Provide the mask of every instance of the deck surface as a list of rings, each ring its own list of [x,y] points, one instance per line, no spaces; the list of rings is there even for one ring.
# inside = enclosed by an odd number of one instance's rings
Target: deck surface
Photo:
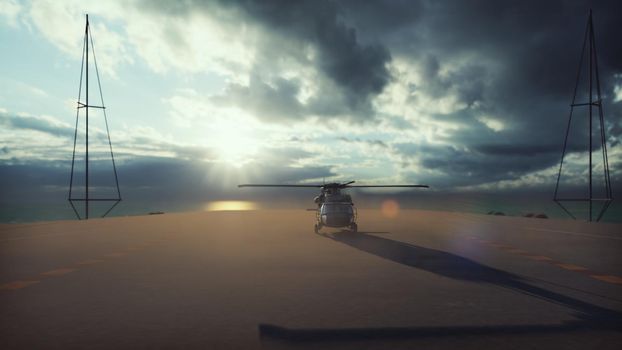
[[[402,210],[397,218],[385,218],[376,210],[359,210],[359,234],[326,229],[322,234],[313,234],[314,213],[300,210],[205,212],[0,226],[0,349],[157,348],[248,349],[378,349],[465,349],[499,348],[622,349],[622,225],[603,224],[411,210]]]

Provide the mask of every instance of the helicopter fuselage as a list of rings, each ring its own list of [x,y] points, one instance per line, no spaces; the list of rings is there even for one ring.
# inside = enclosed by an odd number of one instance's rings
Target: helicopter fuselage
[[[318,224],[322,226],[331,227],[343,227],[355,225],[356,213],[355,208],[351,202],[324,202],[318,210]]]
[[[315,231],[317,232],[323,227],[328,227],[337,228],[348,227],[353,231],[357,231],[356,216],[356,208],[355,208],[350,195],[341,193],[340,189],[323,189],[319,196],[316,197],[314,201],[318,205],[316,215]]]
[[[319,195],[315,197],[314,201],[317,205],[317,209],[310,209],[316,211],[316,215],[315,232],[318,233],[321,228],[325,226],[338,228],[343,227],[349,227],[351,231],[357,232],[357,225],[356,221],[357,215],[355,208],[350,195],[341,193],[341,190],[354,187],[361,188],[383,187],[404,188],[428,188],[428,185],[353,185],[356,181],[350,181],[345,183],[325,183],[321,185],[303,184],[242,184],[237,187],[256,187],[307,188],[319,188],[321,191]]]

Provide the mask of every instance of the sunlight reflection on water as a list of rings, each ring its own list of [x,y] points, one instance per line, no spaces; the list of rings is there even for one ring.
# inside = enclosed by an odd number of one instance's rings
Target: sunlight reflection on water
[[[215,201],[213,202],[209,202],[204,205],[204,210],[209,211],[236,211],[255,210],[259,209],[258,205],[254,202],[248,201]]]

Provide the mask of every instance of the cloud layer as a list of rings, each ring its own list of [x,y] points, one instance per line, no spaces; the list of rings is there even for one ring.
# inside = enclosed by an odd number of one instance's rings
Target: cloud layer
[[[443,191],[494,191],[516,189],[550,189],[556,178],[588,11],[593,6],[600,78],[612,177],[615,187],[622,179],[622,47],[617,36],[622,29],[622,4],[618,1],[547,1],[535,3],[522,1],[312,1],[115,1],[97,2],[32,0],[28,3],[6,2],[0,10],[7,27],[33,31],[73,60],[80,50],[84,10],[90,13],[104,79],[122,81],[121,71],[140,68],[149,73],[149,81],[178,77],[168,96],[160,96],[162,110],[155,125],[144,125],[129,115],[127,127],[112,131],[128,188],[139,187],[143,170],[154,174],[153,186],[177,188],[170,169],[180,168],[185,182],[215,186],[201,177],[226,176],[230,181],[247,179],[292,182],[355,177],[359,180],[428,183]],[[37,162],[61,160],[70,148],[73,126],[56,118],[23,111],[0,111],[2,125],[0,155],[3,165],[35,166]],[[579,187],[586,171],[587,123],[586,110],[577,110],[571,132],[566,182]],[[224,158],[235,160],[238,176],[217,174]],[[196,81],[212,83],[217,88],[203,89]],[[586,89],[579,89],[578,100],[586,100]]]

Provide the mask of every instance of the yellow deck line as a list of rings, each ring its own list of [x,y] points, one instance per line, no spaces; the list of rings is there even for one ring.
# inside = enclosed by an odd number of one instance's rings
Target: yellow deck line
[[[588,269],[584,267],[572,264],[562,263],[557,263],[555,265],[564,269],[572,271],[588,271]]]
[[[39,283],[39,281],[37,280],[17,280],[19,281],[14,281],[10,282],[0,285],[0,290],[14,290],[21,289],[34,284]]]
[[[618,284],[622,285],[622,278],[617,276],[609,275],[590,275],[590,277],[609,283]]]

